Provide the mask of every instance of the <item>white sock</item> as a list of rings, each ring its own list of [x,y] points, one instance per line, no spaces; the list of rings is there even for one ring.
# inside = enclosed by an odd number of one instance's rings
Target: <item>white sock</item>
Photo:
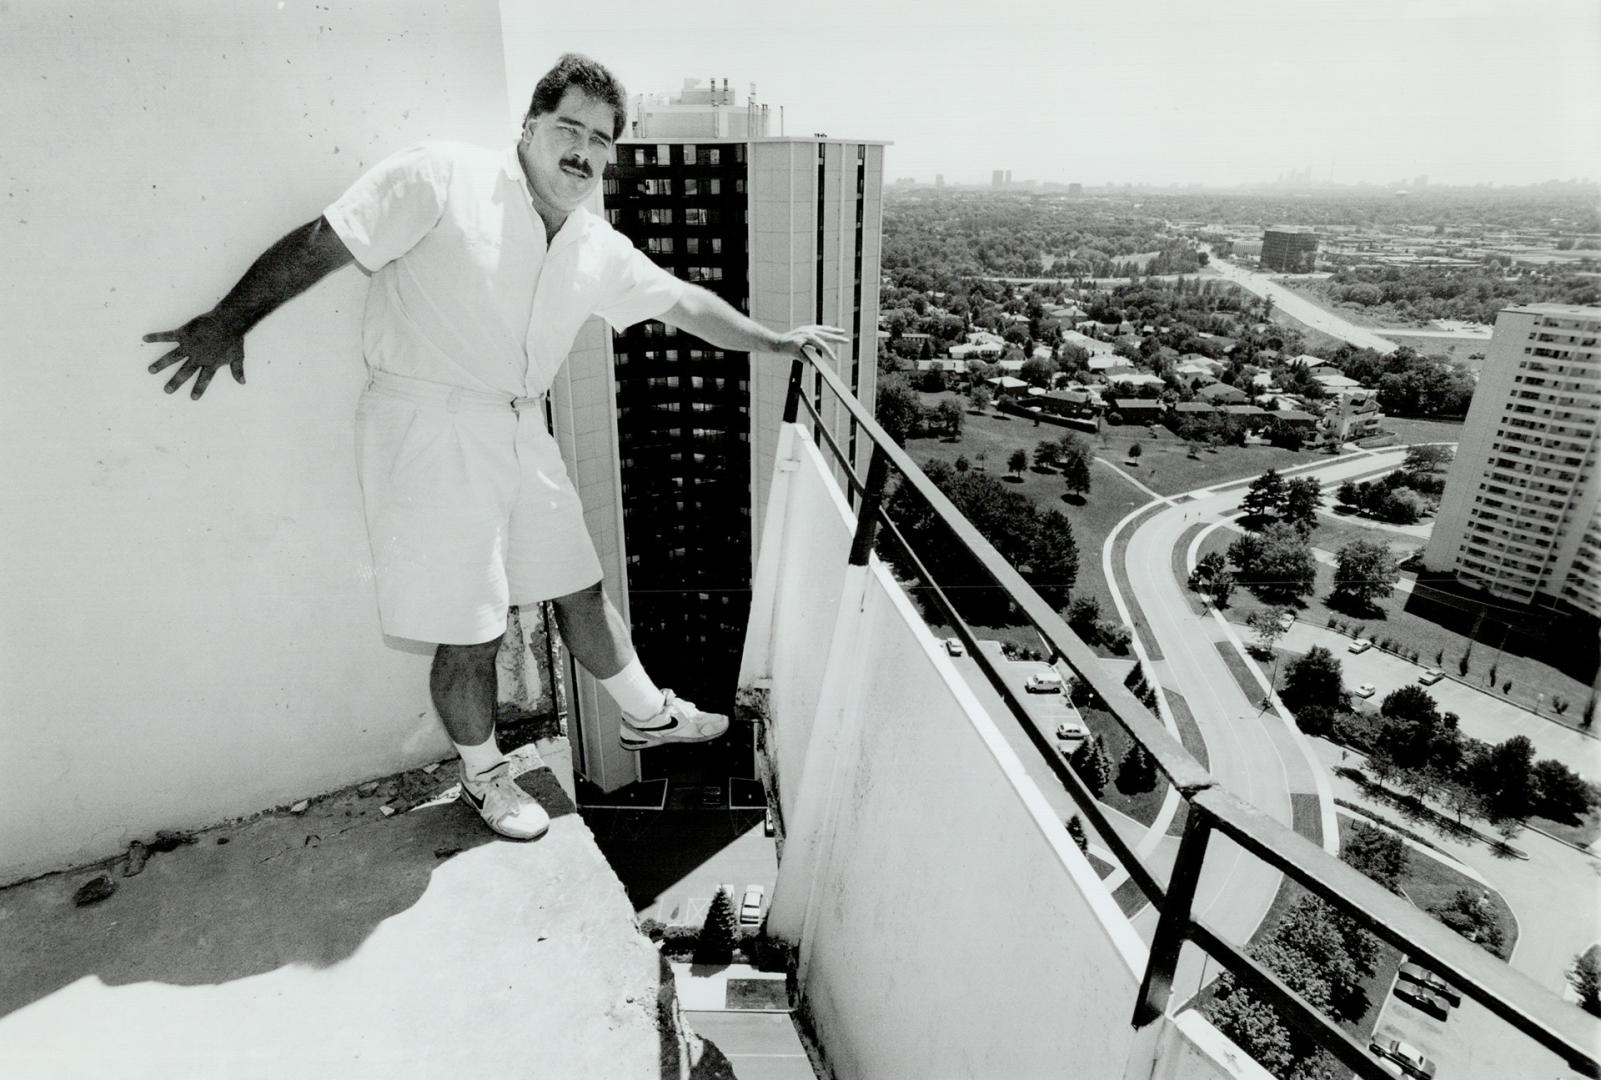
[[[627,719],[640,721],[647,720],[660,711],[666,696],[647,674],[637,655],[616,674],[610,677],[597,680],[617,704]]]
[[[454,743],[463,763],[464,771],[468,777],[476,777],[492,769],[501,763],[504,758],[496,743],[494,732],[484,743],[470,746]]]

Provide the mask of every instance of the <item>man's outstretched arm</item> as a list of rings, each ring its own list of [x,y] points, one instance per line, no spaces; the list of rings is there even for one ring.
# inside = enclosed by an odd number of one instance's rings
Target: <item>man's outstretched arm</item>
[[[811,325],[799,327],[784,333],[769,330],[743,314],[712,292],[700,286],[688,284],[678,302],[659,317],[662,321],[696,336],[722,349],[747,352],[765,351],[800,356],[804,347],[812,347],[837,362],[833,344],[849,341],[848,334],[836,327]]]
[[[263,253],[216,307],[173,330],[144,335],[143,342],[174,342],[174,348],[148,366],[151,373],[158,373],[178,363],[182,365],[164,387],[171,394],[193,375],[192,399],[199,399],[218,369],[227,365],[238,383],[245,383],[243,338],[247,332],[270,313],[335,270],[353,261],[352,255],[325,219],[321,217],[287,234]]]

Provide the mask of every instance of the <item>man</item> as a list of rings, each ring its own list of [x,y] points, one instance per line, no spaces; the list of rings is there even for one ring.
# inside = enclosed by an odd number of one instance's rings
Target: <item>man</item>
[[[571,481],[545,423],[543,400],[583,321],[597,313],[618,329],[654,317],[727,350],[798,355],[808,346],[828,354],[846,335],[832,327],[803,327],[781,334],[765,329],[708,291],[670,276],[582,205],[592,194],[626,120],[626,92],[608,70],[587,58],[568,53],[538,82],[516,147],[500,152],[451,144],[416,146],[377,165],[316,219],[271,246],[215,308],[177,329],[145,336],[175,346],[148,367],[153,374],[178,365],[164,389],[171,394],[192,378],[191,399],[199,399],[223,366],[244,384],[243,337],[264,316],[352,260],[372,276],[362,327],[370,380],[357,411],[358,463],[384,632],[436,644],[429,688],[437,711],[461,757],[463,798],[501,835],[530,840],[549,828],[545,811],[515,783],[494,737],[495,659],[510,606],[551,600],[567,646],[617,702],[625,718],[618,737],[628,750],[720,737],[729,721],[658,688],[634,654],[627,628],[600,588],[601,570]]]

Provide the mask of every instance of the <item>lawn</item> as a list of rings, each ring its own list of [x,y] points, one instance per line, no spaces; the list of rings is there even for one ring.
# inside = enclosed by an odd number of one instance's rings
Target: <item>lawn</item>
[[[1156,772],[1156,783],[1147,791],[1126,793],[1118,789],[1117,778],[1125,755],[1133,744],[1133,739],[1110,711],[1090,705],[1080,707],[1080,712],[1086,725],[1093,734],[1102,738],[1105,750],[1111,762],[1111,778],[1100,797],[1101,801],[1144,825],[1149,825],[1154,821],[1165,797],[1168,784],[1160,772]]]
[[[1292,451],[1263,444],[1244,446],[1227,446],[1201,450],[1196,458],[1189,457],[1189,444],[1160,427],[1154,436],[1148,426],[1107,427],[1093,439],[1097,455],[1125,470],[1137,480],[1163,495],[1175,495],[1201,488],[1210,488],[1252,478],[1269,468],[1285,469],[1326,459],[1328,455],[1312,450]],[[1128,462],[1128,448],[1135,442],[1141,446],[1142,454],[1132,466]]]
[[[1403,559],[1413,551],[1421,549],[1425,544],[1426,540],[1400,533],[1364,525],[1361,519],[1353,516],[1333,518],[1319,514],[1318,523],[1311,536],[1310,541],[1312,545],[1336,554],[1347,543],[1358,539],[1387,545],[1398,560]]]
[[[1103,617],[1116,622],[1110,591],[1101,572],[1101,549],[1112,529],[1125,515],[1148,502],[1150,497],[1109,470],[1099,466],[1092,470],[1092,489],[1081,501],[1070,501],[1061,478],[1056,471],[1037,471],[1031,466],[1016,478],[1005,469],[1011,452],[1020,448],[1031,456],[1038,443],[1060,439],[1065,429],[1000,414],[968,415],[961,439],[954,442],[936,438],[914,438],[907,441],[908,454],[921,466],[935,460],[953,463],[964,455],[970,463],[1008,481],[1006,486],[1030,498],[1040,508],[1055,508],[1068,516],[1079,552],[1078,571],[1073,595],[1094,597],[1100,605]],[[924,394],[925,405],[956,395]],[[1037,648],[1039,642],[1027,631],[1018,641]],[[1006,639],[1008,635],[997,633],[985,635]]]
[[[1460,440],[1463,428],[1462,421],[1411,419],[1387,416],[1384,421],[1385,429],[1396,434],[1402,443],[1456,442]]]
[[[1592,805],[1586,814],[1576,820],[1557,820],[1535,815],[1528,819],[1529,824],[1579,847],[1587,847],[1601,837],[1601,805]]]

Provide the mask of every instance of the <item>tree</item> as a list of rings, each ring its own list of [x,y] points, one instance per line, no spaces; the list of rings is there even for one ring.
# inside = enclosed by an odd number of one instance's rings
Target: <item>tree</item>
[[[731,957],[738,935],[738,925],[733,899],[725,889],[719,888],[712,900],[700,935],[696,952],[696,961],[711,963],[727,963]]]
[[[1313,592],[1316,578],[1316,565],[1309,544],[1289,526],[1277,522],[1258,534],[1260,548],[1248,567],[1240,566],[1242,581],[1266,601],[1284,603]],[[1231,559],[1235,559],[1235,548],[1247,538],[1243,537],[1228,549]]]
[[[1128,450],[1127,455],[1129,459],[1137,461],[1142,455],[1142,447],[1140,443],[1136,441],[1131,444]]]
[[[1398,835],[1353,820],[1349,841],[1342,844],[1340,854],[1341,859],[1390,891],[1397,892],[1400,878],[1406,871],[1408,858],[1405,844]]]
[[[1150,791],[1157,785],[1157,772],[1153,761],[1149,754],[1138,741],[1131,743],[1119,765],[1116,783],[1118,790],[1125,794],[1135,794]]]
[[[1246,494],[1241,503],[1241,509],[1251,515],[1259,516],[1278,513],[1286,496],[1286,485],[1282,476],[1274,469],[1270,468],[1251,481]]]
[[[1236,583],[1235,575],[1226,569],[1211,578],[1205,590],[1207,594],[1217,608],[1228,608],[1229,600]]]
[[[1281,696],[1287,706],[1294,712],[1305,706],[1338,703],[1344,700],[1342,662],[1324,646],[1313,646],[1305,655],[1287,665],[1284,686]]]
[[[939,402],[934,409],[935,420],[943,430],[947,438],[955,439],[961,436],[965,422],[965,410],[954,400],[947,398]]]
[[[1487,809],[1492,821],[1522,821],[1533,811],[1535,798],[1533,767],[1534,753],[1532,744],[1526,736],[1511,737],[1477,757],[1470,769],[1473,782],[1486,799]]]
[[[924,411],[919,398],[903,378],[896,376],[880,380],[875,407],[875,418],[893,440],[903,445],[910,436],[916,434],[921,425]]]
[[[1082,853],[1088,855],[1088,841],[1085,829],[1079,816],[1075,813],[1066,821],[1066,827],[1071,837]]]
[[[1261,650],[1270,655],[1277,640],[1282,636],[1286,629],[1281,622],[1279,610],[1263,607],[1254,610],[1247,615],[1246,624],[1257,636]]]
[[[1073,432],[1066,432],[1057,444],[1057,461],[1067,488],[1069,492],[1081,495],[1088,493],[1091,487],[1091,472],[1090,465],[1094,454],[1087,441]]]
[[[1358,610],[1372,611],[1375,601],[1389,597],[1399,579],[1399,567],[1388,545],[1380,541],[1354,539],[1340,548],[1334,575],[1334,585],[1330,598],[1331,602],[1346,604]]]
[[[954,471],[959,474],[965,473],[971,468],[971,464],[965,455],[959,455],[953,464]]]
[[[1535,804],[1541,816],[1559,820],[1580,818],[1586,813],[1595,797],[1591,789],[1579,775],[1562,762],[1555,759],[1541,759],[1534,764],[1532,774],[1535,790]]]
[[[1417,473],[1430,473],[1437,472],[1452,461],[1454,454],[1449,446],[1428,444],[1410,447],[1402,466],[1407,471]]]
[[[1088,642],[1095,638],[1097,625],[1102,618],[1098,600],[1090,596],[1078,596],[1071,600],[1066,617],[1069,627],[1082,639]]]
[[[1322,487],[1313,478],[1295,478],[1286,483],[1280,510],[1282,520],[1291,525],[1303,537],[1309,536],[1316,526],[1317,514],[1323,503]]]
[[[1092,794],[1097,797],[1101,795],[1111,777],[1111,764],[1101,736],[1096,735],[1081,743],[1068,760]]]
[[[1076,579],[1078,552],[1071,524],[1067,516],[1054,508],[1039,513],[1024,577],[1040,596],[1057,609],[1068,606]]]
[[[1359,488],[1355,482],[1348,480],[1339,485],[1336,492],[1337,501],[1341,504],[1352,506],[1360,506],[1361,496]]]
[[[1012,451],[1008,459],[1008,470],[1014,474],[1019,475],[1028,467],[1028,453],[1020,448]]]
[[[968,398],[970,407],[973,411],[982,413],[988,409],[993,399],[992,393],[988,387],[980,383],[975,383],[969,391]]]
[[[1188,587],[1196,591],[1205,591],[1206,584],[1219,574],[1227,572],[1227,560],[1223,554],[1214,551],[1202,556],[1198,561],[1188,580]]]
[[[1476,943],[1499,958],[1505,959],[1506,951],[1504,933],[1495,918],[1486,892],[1475,892],[1472,888],[1457,889],[1451,897],[1429,907],[1428,912],[1458,934]]]
[[[1601,951],[1593,946],[1583,953],[1576,956],[1572,967],[1567,974],[1568,981],[1578,995],[1580,1007],[1591,1014],[1601,1018],[1601,955]]]
[[[1058,460],[1060,445],[1054,440],[1046,440],[1038,443],[1033,452],[1033,461],[1036,469],[1044,469],[1054,467]]]

